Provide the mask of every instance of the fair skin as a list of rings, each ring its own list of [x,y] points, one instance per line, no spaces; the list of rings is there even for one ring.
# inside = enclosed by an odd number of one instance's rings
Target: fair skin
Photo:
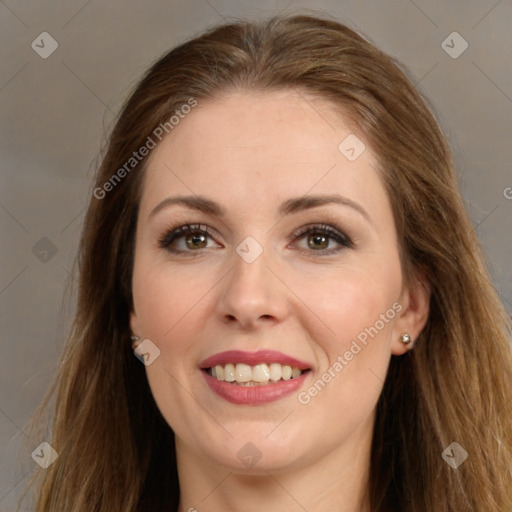
[[[274,92],[232,92],[212,101],[200,103],[152,152],[146,172],[137,225],[133,285],[134,307],[130,322],[132,331],[143,339],[149,338],[161,353],[146,369],[149,384],[161,413],[175,433],[181,499],[179,511],[264,510],[338,510],[344,512],[368,511],[365,492],[376,406],[391,357],[403,355],[408,348],[399,339],[405,331],[415,340],[425,324],[428,313],[428,293],[419,281],[405,283],[399,259],[397,236],[389,201],[376,168],[377,162],[367,143],[365,152],[351,162],[337,148],[354,129],[324,100],[291,91]],[[278,400],[258,405],[233,404],[210,390],[198,365],[212,354],[234,349],[252,352],[262,349],[273,349],[307,362],[310,370],[299,390]],[[335,193],[345,197],[360,207],[330,203],[287,214],[278,213],[278,207],[287,199]],[[168,205],[151,216],[152,210],[167,197],[179,195],[204,196],[226,209],[224,217],[196,211],[179,204]],[[171,228],[187,224],[208,226],[210,234],[187,241],[187,233],[171,243],[178,255],[158,246],[158,240]],[[292,236],[300,227],[327,224],[350,238],[352,244],[347,248],[321,232],[299,237]],[[305,393],[342,356],[347,364],[306,404]],[[236,247],[250,235],[264,250],[251,264],[237,254]],[[377,331],[350,361],[344,355],[364,329],[378,325]],[[237,455],[247,442],[260,457],[256,464],[248,468]],[[402,307],[393,316],[389,311],[396,302]],[[386,321],[375,324],[386,313]]]

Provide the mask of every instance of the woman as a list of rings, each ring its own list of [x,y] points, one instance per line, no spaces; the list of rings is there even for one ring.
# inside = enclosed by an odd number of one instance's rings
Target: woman
[[[40,412],[57,389],[53,434],[44,436],[59,455],[41,474],[36,511],[277,510],[398,511],[425,512],[512,510],[512,440],[510,323],[490,282],[478,243],[459,194],[448,146],[425,102],[395,61],[350,29],[330,19],[299,15],[276,17],[264,23],[239,22],[217,27],[169,52],[153,65],[127,102],[114,129],[96,180],[84,227],[79,258],[80,285],[77,314],[56,380]]]

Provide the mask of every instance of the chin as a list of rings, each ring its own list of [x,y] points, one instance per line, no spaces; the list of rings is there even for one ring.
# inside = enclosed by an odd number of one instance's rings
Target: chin
[[[210,446],[204,453],[208,453],[210,458],[217,464],[224,466],[239,473],[251,475],[264,474],[268,472],[276,472],[284,470],[300,463],[301,455],[298,449],[305,450],[304,435],[297,439],[283,431],[280,436],[273,437],[270,433],[276,426],[275,422],[270,429],[253,425],[239,428],[232,438],[228,435],[224,440],[224,445],[218,444],[221,449],[212,450]]]

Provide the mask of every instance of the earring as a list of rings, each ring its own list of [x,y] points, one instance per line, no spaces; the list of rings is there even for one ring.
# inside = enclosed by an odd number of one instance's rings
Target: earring
[[[135,349],[138,345],[138,343],[137,343],[140,339],[140,337],[136,335],[132,335],[131,337],[132,343],[132,348]]]
[[[411,343],[412,340],[410,335],[407,333],[405,333],[401,335],[401,342],[406,345],[410,343]]]

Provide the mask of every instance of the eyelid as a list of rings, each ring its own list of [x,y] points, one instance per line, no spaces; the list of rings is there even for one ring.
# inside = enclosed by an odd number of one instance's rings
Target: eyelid
[[[299,252],[318,257],[323,257],[334,256],[346,249],[353,249],[355,245],[350,237],[342,230],[328,224],[322,223],[314,223],[298,229],[293,234],[293,242],[298,242],[307,236],[317,233],[321,234],[329,240],[333,240],[337,245],[337,247],[329,249],[315,250],[299,249]]]
[[[292,236],[296,238],[299,237],[303,237],[305,234],[317,232],[323,232],[330,236],[338,237],[344,241],[348,245],[352,246],[353,244],[351,239],[344,231],[329,224],[323,223],[313,223],[308,225],[307,225],[300,228],[295,231]]]
[[[169,227],[165,230],[162,235],[158,237],[157,243],[159,248],[167,248],[175,240],[179,238],[188,232],[194,232],[198,231],[203,232],[212,239],[215,231],[207,225],[199,223],[179,223],[179,224]],[[182,252],[181,250],[176,252]]]
[[[319,256],[335,254],[344,249],[354,248],[355,245],[352,240],[343,229],[321,222],[316,222],[301,227],[294,231],[291,236],[291,243],[297,242],[309,234],[317,233],[321,233],[329,239],[335,241],[339,246],[333,249],[311,250],[299,249],[299,252],[305,252]],[[195,223],[180,223],[175,226],[168,227],[160,237],[158,237],[157,246],[160,249],[165,249],[174,254],[181,254],[198,255],[202,252],[199,248],[197,251],[176,250],[169,248],[170,244],[176,240],[181,238],[189,232],[201,232],[216,242],[215,237],[211,235],[217,232],[205,224]]]

